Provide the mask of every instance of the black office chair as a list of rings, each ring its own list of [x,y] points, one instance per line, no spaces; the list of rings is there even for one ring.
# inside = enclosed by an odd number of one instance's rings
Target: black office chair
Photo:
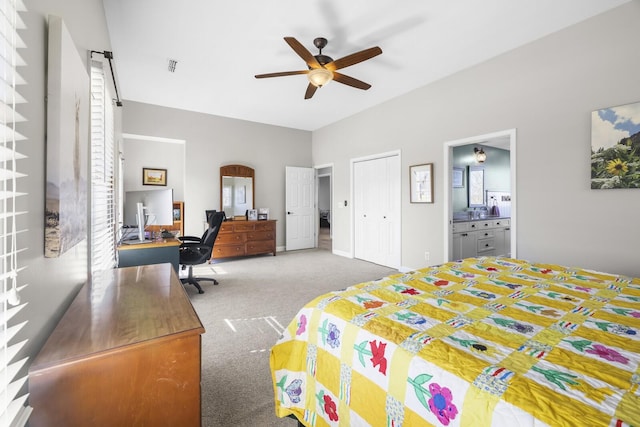
[[[180,279],[183,284],[187,283],[195,286],[200,294],[204,293],[198,281],[212,281],[214,285],[218,285],[218,281],[214,278],[198,277],[193,277],[193,265],[198,265],[207,262],[211,257],[213,247],[221,225],[224,219],[224,212],[216,212],[208,217],[208,228],[200,239],[194,236],[185,236],[179,237],[181,244],[179,250],[179,263],[182,267],[189,266],[188,277]]]

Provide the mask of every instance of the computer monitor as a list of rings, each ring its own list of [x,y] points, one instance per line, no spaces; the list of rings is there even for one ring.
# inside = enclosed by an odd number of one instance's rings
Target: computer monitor
[[[138,228],[138,236],[139,240],[144,240],[144,230],[147,225],[169,225],[173,224],[173,189],[164,189],[162,190],[153,190],[131,191],[125,192],[124,207],[124,224],[127,226],[134,226]]]

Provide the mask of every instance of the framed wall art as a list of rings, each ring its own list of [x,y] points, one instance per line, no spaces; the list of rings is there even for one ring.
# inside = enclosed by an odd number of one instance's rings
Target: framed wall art
[[[144,185],[167,186],[167,169],[143,168],[143,180],[142,184]]]
[[[640,188],[640,136],[640,102],[601,109],[592,112],[591,147],[591,189]]]
[[[75,45],[62,19],[51,15],[49,19],[48,74],[46,185],[44,256],[48,258],[58,257],[86,239],[88,233],[87,220],[89,168],[88,163],[90,112],[89,77]]]
[[[452,171],[452,187],[455,188],[463,188],[464,186],[464,173],[465,169],[463,168],[458,167],[454,167]]]
[[[434,186],[433,181],[433,162],[425,164],[410,166],[410,203],[433,203],[433,190]]]

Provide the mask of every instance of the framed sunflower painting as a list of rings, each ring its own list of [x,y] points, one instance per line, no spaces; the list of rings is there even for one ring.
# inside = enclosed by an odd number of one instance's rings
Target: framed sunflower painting
[[[591,189],[640,188],[640,102],[592,111],[591,156]]]

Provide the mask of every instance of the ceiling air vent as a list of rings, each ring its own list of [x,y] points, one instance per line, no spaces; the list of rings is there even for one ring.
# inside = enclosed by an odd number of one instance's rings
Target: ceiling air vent
[[[177,61],[173,59],[169,59],[168,62],[168,71],[173,72],[175,72],[176,64],[177,66]]]

